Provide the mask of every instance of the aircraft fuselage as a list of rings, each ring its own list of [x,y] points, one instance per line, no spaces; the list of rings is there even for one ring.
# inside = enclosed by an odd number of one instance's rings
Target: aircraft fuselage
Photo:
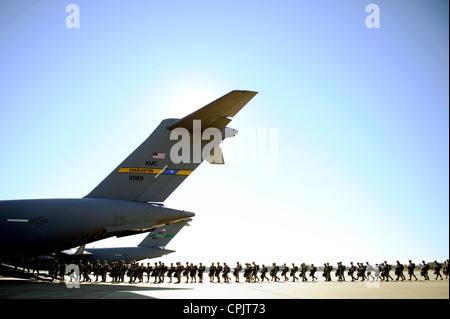
[[[16,255],[20,253],[27,256],[38,256],[66,249],[113,236],[122,236],[140,232],[194,216],[193,213],[167,208],[152,204],[121,200],[107,199],[81,198],[83,199],[48,199],[0,201],[0,258]]]

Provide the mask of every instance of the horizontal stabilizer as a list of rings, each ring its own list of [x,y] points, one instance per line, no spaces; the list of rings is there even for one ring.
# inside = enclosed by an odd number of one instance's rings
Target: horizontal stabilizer
[[[231,120],[229,118],[234,116],[258,93],[253,91],[235,90],[214,101],[200,109],[168,126],[170,130],[180,127],[186,128],[191,131],[193,130],[193,120],[201,120],[201,130],[211,127],[214,127],[222,131]]]
[[[154,246],[158,246],[162,247],[167,245],[184,226],[188,225],[188,222],[193,219],[188,219],[159,227],[149,233],[144,239],[138,246],[143,247]]]

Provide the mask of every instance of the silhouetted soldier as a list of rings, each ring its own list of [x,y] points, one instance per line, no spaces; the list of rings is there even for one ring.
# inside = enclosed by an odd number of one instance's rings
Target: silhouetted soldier
[[[293,282],[295,282],[295,280],[299,280],[296,276],[296,272],[298,271],[298,267],[294,265],[296,264],[292,263],[292,267],[291,270],[290,275],[293,279]]]
[[[261,273],[261,280],[263,283],[264,279],[264,278],[268,280],[269,282],[269,280],[266,276],[266,271],[267,273],[268,269],[264,264],[262,264]]]
[[[418,280],[414,273],[414,271],[416,267],[416,265],[410,260],[409,259],[409,263],[407,267],[409,276],[410,277],[409,280],[410,282],[412,279],[412,277],[413,275],[416,281]]]
[[[356,278],[354,276],[354,272],[356,271],[356,267],[354,266],[353,262],[350,262],[350,266],[348,270],[348,275],[351,276],[352,282],[356,280]]]
[[[277,276],[278,270],[279,272],[279,267],[275,264],[277,263],[273,263],[272,266],[270,273],[271,277],[272,277],[272,281],[279,281],[279,278]]]
[[[241,269],[242,271],[242,266],[241,266],[238,261],[236,264],[235,270],[234,268],[233,274],[235,277],[235,282],[239,283],[239,276]]]
[[[206,269],[206,267],[200,263],[198,268],[198,272],[199,282],[202,283],[203,281],[203,273]]]
[[[223,275],[222,275],[224,279],[225,284],[226,283],[230,283],[229,282],[230,279],[228,275],[230,271],[230,267],[225,263],[224,262],[223,271]]]
[[[397,260],[397,263],[394,269],[394,272],[397,277],[396,279],[398,282],[400,277],[403,282],[405,279],[405,278],[403,274],[403,270],[404,268],[402,264]]]
[[[343,262],[339,262],[338,265],[338,280],[341,281],[345,281],[345,274],[346,266],[341,263]]]
[[[223,268],[218,261],[217,264],[215,271],[215,275],[217,279],[218,283],[220,283],[220,273],[221,273]]]
[[[120,261],[119,274],[119,282],[124,282],[124,279],[126,271],[128,267],[124,260],[122,260]]]
[[[308,269],[308,266],[304,263],[302,263],[301,266],[301,275],[303,283],[305,281],[307,281],[306,273]]]
[[[444,279],[448,279],[449,272],[448,263],[449,260],[447,259],[448,260],[444,261],[443,270],[443,274],[447,277]]]
[[[216,268],[213,262],[212,264],[209,268],[209,272],[210,282],[212,283],[214,282],[215,270]]]
[[[314,266],[314,264],[311,264],[310,273],[310,275],[309,275],[312,279],[312,281],[316,280],[316,281],[318,280],[316,276],[315,275],[316,270],[317,272],[317,267]]]
[[[170,266],[168,269],[168,274],[167,272],[169,279],[169,283],[172,283],[172,277],[175,271],[175,268],[172,262]]]
[[[105,259],[101,268],[101,272],[102,282],[106,282],[107,274],[110,268],[110,267],[107,262]]]
[[[285,262],[282,269],[282,271],[281,275],[284,276],[286,282],[287,280],[288,282],[287,273],[289,271],[289,267],[288,267]]]
[[[89,275],[93,268],[89,261],[86,261],[86,263],[83,269],[83,271],[84,281],[91,282],[92,280],[89,276]]]
[[[388,281],[390,280],[388,279],[394,280],[390,275],[391,266],[388,263],[387,265],[387,261],[384,261],[384,265],[382,270],[383,276],[387,282]]]
[[[186,277],[186,283],[190,282],[189,281],[190,271],[190,267],[188,262],[186,262],[186,266],[185,266],[183,275]]]
[[[421,268],[421,277],[422,275],[425,279],[423,280],[429,280],[428,274],[429,266],[424,262],[426,261],[422,261],[423,265]]]
[[[257,275],[259,271],[260,267],[254,262],[253,261],[253,265],[251,273],[252,279],[254,282],[258,281],[259,283],[259,279]]]
[[[190,269],[191,283],[194,282],[196,283],[197,281],[196,276],[198,267],[192,263],[191,262]]]
[[[244,270],[244,277],[246,282],[251,282],[252,274],[251,276],[252,272],[252,268],[250,263],[246,263],[246,268]]]
[[[437,278],[440,277],[442,281],[443,279],[443,278],[440,272],[440,271],[442,268],[441,264],[439,263],[435,260],[434,263],[435,267],[434,265],[434,273],[436,276],[435,280],[439,279]]]

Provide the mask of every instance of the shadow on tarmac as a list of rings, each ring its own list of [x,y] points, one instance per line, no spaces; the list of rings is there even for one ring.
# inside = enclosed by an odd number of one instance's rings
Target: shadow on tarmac
[[[68,286],[65,282],[46,282],[30,280],[23,280],[11,278],[0,278],[0,299],[157,299],[147,295],[154,291],[160,291],[164,290],[169,291],[192,290],[192,288],[163,287],[151,286],[147,285],[142,287],[135,285],[104,283],[81,283],[78,288]]]

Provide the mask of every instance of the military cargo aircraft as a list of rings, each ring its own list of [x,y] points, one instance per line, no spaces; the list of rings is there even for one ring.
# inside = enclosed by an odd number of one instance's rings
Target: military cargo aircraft
[[[114,236],[120,237],[149,231],[158,227],[187,219],[196,215],[191,212],[164,207],[163,202],[200,164],[204,160],[214,164],[224,163],[219,144],[224,138],[234,136],[238,131],[225,127],[231,120],[258,92],[237,90],[229,93],[181,119],[164,119],[148,138],[95,188],[83,198],[67,199],[48,199],[6,200],[0,201],[0,260],[6,262],[36,256],[47,255]],[[220,141],[214,143],[212,151],[201,152],[214,142],[204,137],[218,131],[221,133]],[[186,148],[186,135],[189,141]]]

